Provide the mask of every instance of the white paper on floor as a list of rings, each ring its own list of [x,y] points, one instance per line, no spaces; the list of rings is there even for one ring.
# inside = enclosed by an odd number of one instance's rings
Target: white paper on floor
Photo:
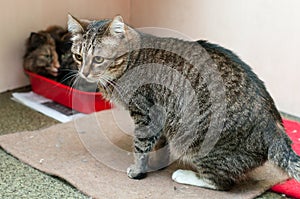
[[[46,115],[59,121],[63,123],[71,121],[75,119],[86,115],[87,114],[80,113],[76,111],[57,103],[49,99],[30,91],[31,92],[21,92],[23,93],[17,92],[12,94],[12,100],[16,101],[25,105],[26,106],[31,108]]]

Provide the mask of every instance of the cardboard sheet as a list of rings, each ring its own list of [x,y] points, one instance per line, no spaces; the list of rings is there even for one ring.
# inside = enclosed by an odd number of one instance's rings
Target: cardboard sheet
[[[60,124],[38,131],[26,132],[4,135],[0,137],[0,146],[9,153],[26,163],[48,174],[57,176],[64,179],[86,194],[94,198],[202,198],[243,198],[253,198],[259,195],[271,187],[275,184],[287,179],[287,176],[277,168],[268,163],[252,172],[247,180],[236,186],[228,192],[215,191],[192,186],[178,184],[171,179],[172,172],[179,166],[174,163],[165,169],[149,173],[145,179],[139,180],[133,180],[128,178],[126,174],[126,169],[133,161],[131,150],[131,134],[133,127],[132,121],[125,112],[112,110],[108,110],[89,115],[71,122]]]

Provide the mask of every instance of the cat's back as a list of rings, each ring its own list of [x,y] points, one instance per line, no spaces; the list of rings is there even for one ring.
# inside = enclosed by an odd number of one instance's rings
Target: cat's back
[[[197,43],[198,43],[206,50],[210,57],[217,66],[222,78],[226,95],[224,101],[226,104],[228,121],[228,126],[244,128],[262,123],[274,124],[272,128],[276,129],[275,123],[281,124],[282,120],[280,115],[271,96],[267,90],[264,84],[252,70],[250,66],[243,61],[234,53],[232,51],[220,46],[200,39]]]
[[[236,94],[231,97],[243,97],[243,95],[250,97],[253,99],[261,97],[273,104],[273,101],[266,88],[264,84],[253,71],[251,67],[239,58],[235,53],[230,50],[216,44],[210,43],[204,40],[197,41],[206,51],[215,64],[217,65],[218,71],[221,75],[225,85],[226,91],[232,94]]]
[[[206,51],[210,57],[217,65],[220,72],[225,75],[225,74],[230,72],[231,73],[226,75],[229,76],[236,75],[240,74],[239,78],[240,80],[245,79],[250,79],[258,84],[264,87],[263,83],[252,70],[250,66],[248,65],[237,56],[234,52],[219,45],[211,43],[205,40],[198,40],[197,43],[201,45]]]

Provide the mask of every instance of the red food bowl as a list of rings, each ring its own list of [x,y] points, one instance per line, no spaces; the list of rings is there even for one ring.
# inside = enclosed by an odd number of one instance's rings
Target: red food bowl
[[[32,89],[34,92],[58,103],[73,109],[80,112],[88,114],[94,112],[102,110],[109,109],[112,107],[111,103],[103,99],[101,93],[81,91],[70,87],[55,81],[40,75],[27,71],[25,71],[29,76],[30,81]]]

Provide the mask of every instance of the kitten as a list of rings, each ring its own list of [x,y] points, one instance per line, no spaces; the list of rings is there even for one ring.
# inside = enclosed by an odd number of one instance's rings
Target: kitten
[[[51,77],[56,77],[58,74],[58,68],[60,68],[59,58],[56,49],[56,45],[55,38],[52,37],[51,32],[54,34],[54,32],[59,32],[59,28],[52,28],[51,26],[50,30],[36,32],[32,32],[26,43],[26,52],[23,58],[23,67],[27,70],[44,76]]]
[[[90,92],[94,92],[98,90],[97,89],[95,84],[91,84],[87,82],[83,79],[77,76],[78,72],[77,65],[72,56],[71,49],[72,44],[70,39],[71,35],[67,30],[59,26],[49,26],[46,30],[40,31],[36,33],[32,32],[26,43],[26,52],[24,56],[23,67],[27,70],[42,75],[71,87],[73,87],[79,90]]]
[[[74,60],[79,64],[79,75],[90,82],[98,83],[99,89],[106,98],[122,105],[128,109],[135,123],[134,138],[135,163],[127,169],[127,175],[132,179],[142,179],[150,169],[148,165],[149,156],[157,142],[161,139],[165,139],[170,150],[171,155],[192,166],[197,171],[183,170],[178,170],[173,173],[172,177],[176,182],[194,185],[217,190],[228,190],[242,179],[248,171],[262,165],[265,161],[269,160],[283,169],[292,177],[300,182],[300,159],[291,148],[291,142],[284,130],[281,117],[263,83],[252,71],[250,67],[241,60],[231,51],[205,41],[192,42],[171,38],[162,38],[142,33],[125,24],[119,15],[112,20],[90,21],[82,21],[68,15],[68,29],[72,34]]]

